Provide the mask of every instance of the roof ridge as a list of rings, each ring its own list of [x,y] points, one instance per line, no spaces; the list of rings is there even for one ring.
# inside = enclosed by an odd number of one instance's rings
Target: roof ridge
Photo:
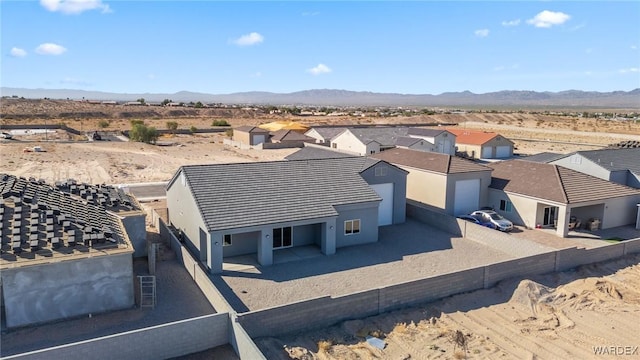
[[[564,199],[566,204],[570,203],[569,200],[568,196],[565,189],[564,182],[560,173],[560,170],[558,165],[554,164],[551,165],[554,166],[554,167],[557,179],[559,180],[561,186],[560,187]]]

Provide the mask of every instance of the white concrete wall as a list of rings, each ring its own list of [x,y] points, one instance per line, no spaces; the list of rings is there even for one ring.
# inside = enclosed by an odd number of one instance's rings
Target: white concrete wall
[[[406,193],[407,199],[414,200],[446,211],[446,205],[447,193],[446,189],[447,185],[447,179],[445,175],[439,173],[431,172],[406,166],[396,165],[409,172],[407,179]]]

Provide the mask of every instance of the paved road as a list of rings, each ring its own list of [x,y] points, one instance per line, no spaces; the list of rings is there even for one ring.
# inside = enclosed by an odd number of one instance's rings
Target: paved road
[[[140,201],[147,201],[157,199],[161,199],[166,197],[166,192],[165,190],[166,184],[164,181],[160,183],[154,183],[132,184],[121,184],[120,187],[127,189],[134,196]]]

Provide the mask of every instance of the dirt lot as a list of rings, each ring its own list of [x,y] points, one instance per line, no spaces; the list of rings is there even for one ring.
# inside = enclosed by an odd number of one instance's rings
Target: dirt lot
[[[637,346],[640,317],[640,256],[612,263],[596,265],[577,271],[514,283],[504,283],[496,288],[453,297],[423,308],[401,311],[364,320],[349,322],[328,330],[282,339],[260,339],[259,346],[272,358],[364,359],[457,358],[523,359],[594,358],[592,346]],[[159,139],[174,145],[162,146],[117,141],[85,142],[78,137],[58,130],[52,133],[30,135],[16,136],[15,140],[0,140],[0,172],[52,181],[70,178],[91,183],[130,183],[168,180],[182,164],[191,164],[254,161],[281,159],[295,150],[239,150],[222,146],[224,134],[198,135],[177,135]],[[447,114],[398,118],[294,118],[307,124],[456,123],[460,126],[496,131],[515,140],[518,153],[527,154],[545,151],[564,153],[598,148],[621,141],[640,139],[640,123],[594,120],[534,114]],[[66,110],[51,102],[39,102],[36,107],[23,104],[9,112],[3,103],[3,124],[36,124],[65,122],[68,126],[84,131],[100,130],[99,120],[109,121],[108,130],[124,130],[130,128],[129,119],[138,118],[161,130],[168,120],[177,120],[180,128],[208,128],[213,119],[225,118],[233,126],[268,122],[279,118],[251,111],[233,112],[214,112],[146,113],[131,109],[100,110],[90,107]],[[363,342],[367,334],[378,336],[386,342],[385,350],[378,350]],[[25,147],[39,146],[46,152],[23,152]],[[456,333],[458,342],[467,346],[466,352],[453,345]]]

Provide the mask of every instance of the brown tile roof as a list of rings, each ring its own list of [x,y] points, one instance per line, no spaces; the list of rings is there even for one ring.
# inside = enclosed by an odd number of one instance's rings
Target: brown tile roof
[[[427,152],[398,148],[393,148],[370,156],[396,165],[413,167],[415,168],[447,174],[472,172],[481,171],[490,171],[491,169],[486,166],[475,163],[472,161],[458,157],[434,152]]]
[[[570,204],[633,195],[640,195],[640,190],[614,183],[556,165],[532,162],[521,160],[511,160],[489,164],[489,167],[493,168],[491,188],[561,203]]]
[[[268,133],[269,131],[258,127],[245,125],[246,126],[241,126],[234,128],[234,130],[239,131],[250,133]]]
[[[459,144],[482,145],[488,142],[499,135],[499,134],[491,132],[477,131],[470,130],[466,129],[455,128],[447,128],[446,130],[456,135],[456,143]]]

